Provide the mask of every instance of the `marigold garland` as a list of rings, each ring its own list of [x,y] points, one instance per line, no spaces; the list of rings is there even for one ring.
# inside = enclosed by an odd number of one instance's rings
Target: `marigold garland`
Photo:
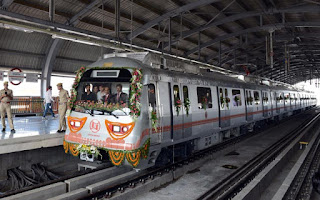
[[[74,156],[78,156],[80,152],[77,150],[77,145],[75,144],[69,143],[69,149],[72,155]]]
[[[127,160],[130,164],[131,165],[134,167],[135,167],[139,164],[140,160],[141,152],[139,149],[139,151],[135,151],[129,152],[131,151],[126,152],[126,158]]]
[[[145,143],[142,148],[141,150],[142,154],[142,157],[145,159],[147,159],[149,153],[150,143],[150,137]]]
[[[65,153],[68,153],[69,147],[69,143],[64,140],[63,141],[63,145]]]
[[[124,160],[125,154],[125,152],[120,150],[115,150],[117,151],[108,151],[109,156],[110,160],[112,163],[112,164],[117,166],[121,165]]]
[[[150,138],[148,138],[142,146],[138,149],[128,151],[126,150],[113,150],[102,148],[101,149],[105,150],[108,154],[109,155],[109,159],[112,163],[113,165],[118,166],[122,164],[124,160],[125,157],[129,163],[134,167],[136,167],[140,162],[141,158],[146,159],[148,158],[150,145]],[[78,156],[80,152],[80,150],[78,150],[79,145],[77,144],[69,143],[65,141],[64,141],[63,145],[65,149],[67,147],[69,148],[69,152],[74,156]],[[92,149],[93,146],[86,145],[87,149]],[[100,156],[100,154],[96,147],[94,147],[98,153]],[[65,150],[66,154],[68,152],[68,148],[67,151]]]

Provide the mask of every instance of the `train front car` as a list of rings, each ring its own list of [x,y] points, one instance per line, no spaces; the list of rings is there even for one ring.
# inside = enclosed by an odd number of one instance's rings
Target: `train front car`
[[[81,160],[92,161],[102,157],[104,151],[104,160],[107,156],[114,165],[129,164],[134,167],[138,166],[140,160],[148,157],[150,141],[144,131],[148,124],[144,123],[143,116],[149,113],[143,110],[142,102],[145,95],[141,96],[143,92],[143,70],[138,62],[125,58],[109,58],[95,63],[86,68],[82,67],[77,73],[71,92],[71,99],[69,103],[69,107],[71,112],[67,119],[67,123],[68,129],[65,136],[64,147],[66,153],[70,152],[73,156],[79,156]],[[98,93],[99,89],[103,92]]]

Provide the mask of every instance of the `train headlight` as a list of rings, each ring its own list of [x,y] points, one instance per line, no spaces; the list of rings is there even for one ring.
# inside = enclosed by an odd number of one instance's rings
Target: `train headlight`
[[[75,133],[81,130],[85,123],[87,119],[87,117],[82,118],[72,117],[70,116],[67,118],[68,126],[71,132]]]
[[[116,132],[120,132],[120,126],[113,126],[113,131]]]
[[[125,134],[128,130],[128,127],[124,126],[122,129],[122,130]]]
[[[120,140],[126,138],[132,131],[135,125],[135,122],[124,123],[108,121],[109,120],[105,120],[105,124],[109,134],[110,134],[111,138],[115,140]]]
[[[75,127],[80,127],[81,125],[82,124],[78,121],[76,122],[75,123]]]

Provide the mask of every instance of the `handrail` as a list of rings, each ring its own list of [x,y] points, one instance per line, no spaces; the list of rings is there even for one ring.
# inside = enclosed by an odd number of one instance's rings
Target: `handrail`
[[[12,114],[36,114],[43,113],[45,108],[44,99],[40,97],[14,97],[13,101],[12,99],[11,102],[11,108]],[[58,109],[58,97],[53,97],[54,101],[52,104],[52,106],[53,112],[57,113]]]

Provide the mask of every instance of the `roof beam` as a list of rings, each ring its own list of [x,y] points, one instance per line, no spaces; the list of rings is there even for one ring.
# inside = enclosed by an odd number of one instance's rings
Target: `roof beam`
[[[35,57],[33,58],[43,59],[46,55],[47,54],[42,54],[29,52],[23,51],[14,50],[6,49],[1,49],[0,47],[0,53],[2,54],[13,55],[29,57]],[[65,57],[64,57],[59,56],[55,58],[58,59],[65,60],[71,62],[76,62],[84,64],[88,64],[93,62],[95,60],[88,60],[80,59]]]
[[[265,12],[263,11],[251,11],[245,12],[238,14],[232,15],[223,19],[212,22],[211,23],[204,26],[200,26],[194,29],[184,31],[178,36],[174,39],[172,40],[172,44],[176,43],[180,39],[184,39],[207,29],[227,23],[236,21],[251,17],[255,17],[263,15],[270,15],[282,13],[299,13],[303,12],[312,13],[319,13],[320,11],[320,7],[314,6],[300,6],[298,7],[294,7],[283,9],[277,10],[279,9],[271,9]]]
[[[13,3],[14,0],[1,0],[0,3],[0,8],[6,10],[7,10],[9,6]]]
[[[152,27],[156,25],[162,21],[171,17],[174,17],[178,15],[183,12],[191,10],[196,8],[202,6],[217,2],[221,1],[223,0],[198,0],[175,9],[168,12],[148,22],[142,26],[133,31],[132,33],[128,34],[127,38],[128,40],[132,40],[134,38],[143,33]]]
[[[236,32],[218,37],[213,40],[211,40],[200,45],[200,49],[202,49],[210,46],[220,41],[222,41],[230,38],[248,33],[250,33],[262,31],[267,31],[271,29],[278,29],[288,27],[305,26],[309,27],[308,26],[312,27],[313,26],[319,26],[320,24],[320,22],[315,22],[309,21],[311,22],[291,22],[274,24],[270,24],[261,26],[253,27],[244,30],[240,30]],[[199,47],[196,47],[187,52],[186,51],[186,56],[189,56],[197,51]]]

